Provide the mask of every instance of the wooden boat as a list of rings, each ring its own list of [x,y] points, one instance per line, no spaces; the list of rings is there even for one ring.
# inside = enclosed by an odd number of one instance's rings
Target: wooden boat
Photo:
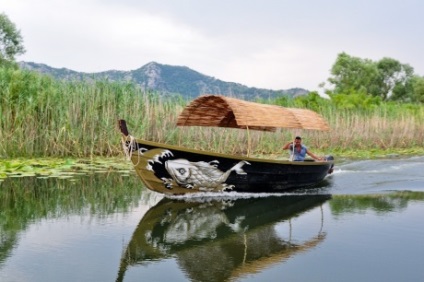
[[[276,196],[241,198],[228,197],[173,199],[165,197],[157,204],[148,210],[140,221],[123,253],[116,281],[124,281],[125,274],[133,267],[149,265],[166,259],[175,259],[190,281],[211,281],[211,273],[214,281],[233,281],[285,261],[298,254],[312,249],[321,243],[326,237],[326,233],[323,229],[324,218],[322,212],[310,213],[304,218],[304,214],[317,208],[330,199],[330,195],[283,195]],[[296,231],[298,226],[304,226],[302,219],[307,219],[309,230]],[[310,221],[315,218],[310,214],[317,214],[316,220]]]
[[[147,188],[160,193],[176,195],[189,193],[234,191],[239,192],[280,192],[293,189],[312,187],[324,179],[333,169],[334,161],[331,156],[326,157],[326,161],[296,161],[254,158],[246,156],[237,156],[197,150],[143,140],[135,138],[129,134],[125,120],[119,120],[119,126],[124,138],[123,143],[125,151],[131,159],[137,173]],[[238,128],[248,130],[275,131],[277,127],[319,130],[330,130],[327,124],[321,116],[311,110],[285,108],[277,106],[254,103],[217,95],[201,96],[190,103],[179,116],[177,126],[212,126]]]

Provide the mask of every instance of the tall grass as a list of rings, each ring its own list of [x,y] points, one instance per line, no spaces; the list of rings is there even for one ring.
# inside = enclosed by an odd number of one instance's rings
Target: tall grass
[[[269,133],[232,129],[185,127],[177,128],[175,124],[179,113],[188,102],[178,98],[166,98],[151,92],[147,92],[132,83],[101,81],[75,81],[71,82],[59,81],[44,75],[29,71],[0,68],[0,157],[39,157],[43,156],[68,157],[113,156],[121,153],[120,134],[117,128],[117,119],[121,118],[126,119],[132,135],[149,140],[184,146],[191,148],[238,154],[270,154],[287,156],[280,148],[295,135],[302,135],[306,144],[315,151],[323,152],[347,149],[374,149],[407,148],[411,146],[424,147],[424,129],[421,123],[424,118],[424,107],[415,105],[404,106],[384,104],[372,110],[341,110],[326,102],[313,106],[313,110],[320,112],[328,120],[332,130],[328,132],[304,131],[280,129],[275,133]],[[288,101],[285,106],[295,106],[293,101]]]
[[[81,82],[76,81],[72,82],[57,81],[49,77],[28,71],[5,69],[0,69],[0,155],[7,157],[25,156],[29,157],[44,156],[88,156],[99,155],[103,156],[116,155],[119,150],[119,134],[116,128],[118,118],[130,119],[130,123],[135,129],[136,123],[141,125],[141,131],[146,133],[151,139],[162,140],[163,132],[151,130],[157,127],[162,128],[168,120],[162,118],[169,109],[172,99],[162,103],[157,95],[144,92],[134,85],[128,83],[96,82],[89,81]]]

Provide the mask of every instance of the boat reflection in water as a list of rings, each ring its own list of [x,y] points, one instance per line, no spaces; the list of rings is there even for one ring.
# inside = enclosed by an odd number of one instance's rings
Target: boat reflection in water
[[[303,233],[300,239],[292,236],[291,220],[299,217],[307,211],[319,206],[330,198],[330,195],[290,195],[278,196],[233,199],[227,198],[192,198],[176,199],[164,198],[147,212],[138,225],[122,257],[117,281],[123,281],[125,273],[130,266],[143,265],[168,258],[174,258],[190,280],[203,281],[224,281],[260,271],[266,267],[285,260],[295,254],[312,248],[324,240],[325,234],[322,229],[323,218],[321,213],[319,227],[310,238],[304,239]],[[277,223],[287,222],[290,236],[283,240],[276,230]]]

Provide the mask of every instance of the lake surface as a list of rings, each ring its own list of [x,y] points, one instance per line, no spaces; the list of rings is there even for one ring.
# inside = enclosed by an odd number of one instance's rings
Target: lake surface
[[[347,161],[337,164],[335,172],[312,190],[286,194],[251,195],[247,194],[235,195],[230,193],[214,197],[208,195],[172,198],[167,198],[145,189],[134,173],[116,172],[93,173],[64,179],[27,177],[7,178],[0,183],[0,282],[21,281],[424,281],[424,157],[413,157],[359,161]]]

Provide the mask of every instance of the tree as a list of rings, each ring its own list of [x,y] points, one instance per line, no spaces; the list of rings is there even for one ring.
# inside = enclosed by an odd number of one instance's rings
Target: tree
[[[414,99],[413,99],[415,102],[424,103],[424,77],[415,76],[413,79],[413,83],[412,84],[414,95]]]
[[[380,96],[385,100],[389,99],[394,100],[402,100],[406,99],[411,98],[412,94],[412,90],[409,85],[410,82],[413,76],[414,71],[412,67],[407,64],[402,64],[398,61],[391,58],[384,58],[376,63],[379,71],[380,77],[379,76],[380,92],[381,90]]]
[[[339,54],[331,70],[332,77],[327,80],[334,85],[334,89],[331,94],[346,94],[353,93],[370,95],[379,97],[383,100],[398,100],[403,101],[412,100],[413,95],[413,89],[411,86],[411,80],[414,75],[414,71],[412,67],[407,64],[402,64],[397,60],[390,58],[384,58],[376,62],[368,59],[363,59],[351,56],[343,52]]]
[[[25,49],[23,45],[23,40],[19,30],[18,30],[13,22],[11,22],[5,13],[1,13],[0,16],[0,65],[8,64],[15,62],[15,56],[25,53]]]
[[[378,96],[378,90],[375,83],[378,79],[379,73],[377,66],[370,60],[353,57],[343,52],[344,53],[339,54],[331,70],[332,77],[327,80],[335,86],[333,92],[337,94],[345,94],[354,92],[375,95],[373,96]]]

